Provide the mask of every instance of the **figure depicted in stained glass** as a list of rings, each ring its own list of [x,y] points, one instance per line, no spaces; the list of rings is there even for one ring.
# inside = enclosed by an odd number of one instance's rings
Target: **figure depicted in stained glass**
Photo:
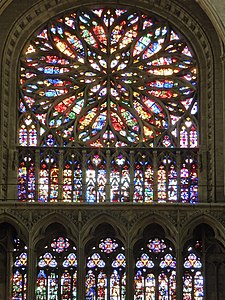
[[[109,295],[111,300],[125,300],[126,284],[126,276],[125,271],[126,261],[124,252],[124,248],[118,240],[112,239],[109,237],[100,241],[97,247],[95,246],[92,248],[90,256],[87,259],[86,287],[86,300],[105,300],[109,299]]]
[[[14,250],[13,254],[14,260],[13,267],[12,288],[12,299],[19,300],[26,300],[27,298],[26,294],[27,288],[27,248],[24,244],[20,239],[15,239],[14,242]]]
[[[198,181],[196,152],[198,147],[198,126],[197,65],[192,48],[179,32],[171,27],[167,21],[145,12],[126,7],[116,8],[112,6],[94,9],[82,8],[50,20],[30,39],[21,55],[19,109],[19,121],[18,142],[21,147],[40,147],[47,148],[60,147],[61,163],[66,156],[67,162],[62,169],[55,156],[54,162],[48,163],[43,150],[36,162],[30,161],[29,167],[20,157],[18,181],[18,199],[22,201],[63,202],[105,202],[108,198],[112,202],[125,202],[129,201],[140,202],[189,202],[194,203],[198,201]],[[93,156],[83,154],[81,159],[69,157],[65,149],[70,147],[91,149],[99,149]],[[143,160],[145,148],[157,150],[167,161],[160,160],[153,168],[152,157]],[[135,161],[129,162],[129,147],[144,150],[139,164]],[[39,191],[28,190],[25,185],[25,181],[31,185],[35,183],[39,185]],[[174,149],[178,149],[187,154],[183,161],[176,157],[177,153]],[[103,149],[110,149],[112,160],[107,162]],[[134,180],[134,188],[130,189],[130,179]],[[170,149],[173,155],[167,156],[166,149]],[[123,148],[124,153],[117,153],[117,148]],[[82,163],[87,171],[82,173]],[[28,176],[29,171],[33,176]]]
[[[172,246],[168,243],[163,240],[158,238],[153,239],[149,240],[147,244],[141,246],[137,251],[136,256],[136,263],[134,283],[135,289],[135,300],[141,299],[150,300],[156,299],[163,300],[167,299],[170,300],[176,300],[176,260],[174,256],[174,250]]]
[[[21,119],[25,132],[20,134],[24,136],[22,144],[35,146],[36,142],[29,142],[27,128],[32,124],[38,131],[39,143],[48,136],[58,134],[58,146],[78,143],[100,147],[123,146],[144,143],[150,146],[157,147],[157,138],[163,136],[161,146],[168,147],[197,147],[197,139],[196,114],[197,110],[196,93],[196,63],[191,49],[185,40],[164,21],[150,15],[130,9],[118,9],[110,8],[89,10],[84,8],[61,18],[52,20],[33,38],[25,49],[21,59],[21,89],[20,112],[28,117]]]
[[[201,241],[197,241],[194,245],[193,247],[189,247],[187,253],[186,257],[184,259],[184,265],[183,286],[183,299],[186,300],[203,300],[204,298],[204,278],[202,272],[203,266],[202,264],[200,254],[201,256]]]
[[[42,255],[40,255],[38,262],[38,270],[36,286],[36,300],[47,300],[60,299],[77,300],[77,264],[76,249],[73,243],[69,239],[62,237],[58,237],[57,239],[53,239],[53,241],[45,247]]]

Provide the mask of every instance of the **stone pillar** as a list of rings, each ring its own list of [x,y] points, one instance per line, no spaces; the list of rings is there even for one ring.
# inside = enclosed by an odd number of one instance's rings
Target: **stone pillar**
[[[33,247],[33,245],[30,237],[28,248],[28,254],[27,271],[28,269],[27,276],[27,299],[31,300],[35,300],[36,299],[35,294],[35,287],[37,274],[36,265],[37,258],[36,257],[36,253]]]
[[[134,298],[134,268],[135,264],[133,254],[132,248],[130,248],[130,244],[126,249],[126,300],[130,300]]]
[[[8,163],[7,165],[8,169],[8,173],[7,192],[7,201],[17,201],[17,181],[18,163],[18,151],[15,149],[11,149],[8,153]]]
[[[81,212],[79,212],[78,217],[78,222],[79,232],[77,250],[77,295],[78,295],[77,299],[85,299],[85,277],[86,267],[85,254],[83,242],[81,234],[82,218]]]
[[[182,280],[183,274],[183,251],[180,239],[180,230],[178,226],[178,231],[176,243],[176,249],[175,247],[176,253],[176,300],[183,300],[183,278]],[[180,224],[180,213],[178,208],[177,215],[177,224]]]
[[[225,81],[225,54],[224,52],[222,58],[221,56],[222,63],[223,75],[222,77],[223,89],[222,93],[223,97],[223,129],[225,128]],[[223,166],[224,166],[223,168],[224,172],[223,177],[223,187],[224,185],[223,191],[224,197],[225,195],[225,154],[224,156],[225,150],[225,130],[223,130]],[[225,53],[225,48],[224,51]]]
[[[6,299],[6,282],[7,278],[11,278],[10,274],[8,274],[9,270],[8,268],[7,270],[7,259],[6,254],[7,254],[5,250],[1,246],[0,253],[0,299]]]

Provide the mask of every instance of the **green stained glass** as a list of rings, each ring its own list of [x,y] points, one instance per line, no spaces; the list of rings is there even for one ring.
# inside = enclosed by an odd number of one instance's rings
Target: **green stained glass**
[[[120,146],[129,146],[133,144],[145,143],[149,145],[167,129],[168,134],[174,135],[174,126],[180,126],[178,120],[184,116],[194,123],[197,109],[196,86],[197,78],[196,63],[192,49],[179,33],[172,29],[165,21],[140,11],[126,10],[119,8],[108,7],[91,10],[87,8],[79,9],[65,16],[50,20],[38,34],[30,40],[21,57],[20,82],[20,113],[32,113],[34,124],[44,123],[46,130],[51,129],[60,136],[63,146],[75,143],[101,147]],[[198,147],[198,138],[195,127],[185,138],[192,147]],[[27,139],[27,133],[25,128],[21,127],[20,144],[23,145]],[[193,98],[191,107],[195,106],[195,113],[191,112],[188,100]],[[177,121],[171,120],[170,114],[177,115]],[[181,127],[181,137],[184,138],[184,128]],[[175,147],[172,142],[166,147]],[[72,129],[68,135],[68,127]],[[187,145],[183,141],[181,147]],[[44,119],[40,120],[40,113]],[[32,130],[35,134],[36,127]],[[100,134],[103,138],[99,141]]]

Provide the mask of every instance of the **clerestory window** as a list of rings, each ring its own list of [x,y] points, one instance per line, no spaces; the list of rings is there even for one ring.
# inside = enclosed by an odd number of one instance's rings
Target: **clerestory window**
[[[165,20],[149,13],[131,8],[107,6],[98,8],[82,8],[51,19],[31,37],[21,53],[19,76],[20,81],[19,88],[18,150],[19,154],[18,183],[18,200],[30,202],[92,202],[189,203],[198,203],[198,147],[199,143],[198,94],[198,74],[196,58],[191,45],[179,31]]]

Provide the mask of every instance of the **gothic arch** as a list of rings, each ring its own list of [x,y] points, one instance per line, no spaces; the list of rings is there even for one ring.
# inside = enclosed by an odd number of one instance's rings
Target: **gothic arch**
[[[28,242],[29,234],[28,229],[25,224],[23,224],[19,218],[17,218],[14,216],[7,213],[8,214],[2,215],[0,217],[0,227],[1,225],[1,224],[6,223],[12,226],[14,229],[18,237],[19,238],[23,240],[24,242]]]
[[[221,222],[209,215],[205,214],[206,215],[200,215],[196,216],[190,221],[184,224],[183,224],[180,235],[181,243],[183,244],[192,238],[194,229],[198,226],[202,224],[206,224],[212,228],[214,232],[215,236],[215,238],[219,241],[224,245],[225,245],[225,239],[224,241],[225,231],[224,227],[221,223]]]
[[[42,239],[46,238],[46,231],[50,226],[52,231],[54,230],[54,224],[58,224],[63,227],[68,237],[75,241],[77,241],[78,237],[78,231],[76,227],[76,225],[63,215],[59,213],[50,213],[35,224],[32,229],[32,239],[34,243],[34,245],[36,244]]]
[[[107,224],[114,229],[114,235],[115,237],[120,239],[124,244],[125,246],[126,242],[126,236],[127,236],[125,227],[121,223],[119,219],[116,219],[109,215],[104,213],[102,213],[102,214],[91,219],[84,225],[81,231],[82,241],[82,243],[86,244],[92,239],[98,236],[96,229],[103,224]],[[104,232],[104,227],[103,229],[103,234]],[[101,239],[101,234],[99,236]]]
[[[176,243],[177,232],[177,228],[174,225],[167,217],[162,214],[154,213],[156,214],[149,215],[144,217],[136,223],[130,228],[130,235],[131,245],[133,246],[137,241],[139,239],[143,236],[143,233],[146,227],[156,224],[161,227],[164,231],[165,233],[165,237],[169,240],[175,245]]]
[[[213,56],[211,50],[211,43],[216,41],[209,41],[207,36],[204,32],[201,27],[191,15],[177,4],[165,1],[155,3],[152,0],[148,5],[140,1],[138,6],[146,10],[150,10],[158,15],[167,19],[176,26],[179,24],[180,29],[192,43],[200,62],[200,78],[202,85],[207,85],[208,91],[204,89],[200,90],[202,99],[208,99],[205,103],[201,100],[201,109],[203,116],[208,112],[208,118],[202,118],[201,122],[200,135],[202,137],[200,153],[203,168],[200,175],[200,185],[207,186],[206,175],[206,151],[209,150],[209,170],[208,179],[209,192],[208,197],[204,191],[199,197],[205,201],[211,201],[214,194],[214,166],[215,162],[212,154],[214,142],[213,102],[214,102],[212,90],[213,83],[212,79],[213,73]],[[45,21],[53,16],[58,14],[70,7],[70,9],[80,5],[71,1],[54,1],[50,4],[46,1],[42,1],[35,5],[16,21],[8,37],[5,47],[3,58],[3,94],[5,99],[10,99],[3,105],[4,125],[3,133],[7,131],[10,127],[14,127],[16,118],[16,110],[11,110],[16,102],[16,89],[17,81],[14,75],[17,73],[20,51],[31,32],[34,32],[38,27],[40,23],[45,23]],[[17,162],[15,151],[16,140],[15,131],[13,130],[14,134],[10,135],[10,140],[7,138],[3,138],[3,150],[10,147],[9,156],[12,163],[8,171],[10,178],[14,181],[15,179],[14,169]],[[8,197],[16,199],[16,191],[12,189],[8,193]],[[128,1],[122,1],[121,5],[131,4]],[[4,180],[7,170],[3,168],[5,175],[1,176]],[[112,4],[112,0],[103,4],[109,3]],[[8,80],[8,78],[13,78],[16,80]],[[88,5],[90,1],[83,3]],[[176,15],[176,22],[174,20],[174,15]],[[12,86],[8,90],[8,84]],[[2,134],[6,137],[8,135]],[[208,134],[208,141],[206,138]],[[13,182],[7,183],[12,184]]]
[[[206,223],[214,229],[216,239],[225,245],[225,225],[223,208],[214,204],[200,203],[195,206],[179,204],[166,206],[168,204],[157,205],[134,203],[122,206],[115,204],[114,208],[110,205],[96,205],[94,209],[78,203],[74,205],[67,204],[58,206],[53,203],[51,205],[27,203],[15,203],[17,197],[16,186],[16,172],[18,165],[16,138],[16,106],[18,62],[21,50],[30,36],[43,24],[50,18],[81,5],[78,0],[55,0],[51,1],[45,0],[36,1],[31,0],[28,7],[22,3],[13,22],[6,22],[5,26],[7,30],[2,34],[3,38],[4,47],[2,56],[1,91],[2,95],[1,112],[0,179],[1,187],[0,196],[1,200],[11,200],[6,203],[2,201],[2,206],[0,222],[7,222],[17,229],[20,237],[26,241],[32,241],[30,247],[36,246],[45,236],[45,232],[48,227],[56,222],[64,226],[69,238],[75,242],[80,242],[79,247],[84,247],[94,236],[95,229],[105,222],[114,228],[116,237],[131,251],[137,240],[143,233],[143,228],[154,223],[159,224],[165,230],[165,237],[179,250],[192,235],[194,228],[202,223]],[[208,5],[208,0],[199,0],[189,4],[189,1],[165,0],[138,0],[131,3],[127,0],[111,0],[99,1],[95,0],[94,4],[130,5],[154,13],[159,16],[166,19],[185,36],[192,45],[199,62],[200,88],[201,108],[200,129],[201,141],[199,157],[200,171],[200,185],[203,187],[200,192],[200,202],[224,202],[224,171],[221,163],[223,159],[221,131],[223,132],[222,112],[223,106],[222,100],[224,87],[224,83],[221,79],[223,74],[221,56],[224,56],[222,41],[225,42],[225,35],[219,19]],[[4,0],[0,5],[0,13],[7,8],[15,13],[16,1]],[[28,298],[34,295],[34,284],[32,284],[32,272],[36,269],[32,266],[28,281]],[[93,5],[93,1],[83,0],[82,5]],[[34,260],[35,254],[30,249],[30,261]],[[180,286],[178,293],[178,300],[182,299]],[[79,287],[80,291],[85,288],[80,282]],[[132,287],[128,294],[128,299],[132,294]],[[81,270],[80,278],[85,277]],[[128,283],[132,283],[132,277]],[[83,260],[83,253],[80,253]],[[5,22],[7,17],[4,15]]]

